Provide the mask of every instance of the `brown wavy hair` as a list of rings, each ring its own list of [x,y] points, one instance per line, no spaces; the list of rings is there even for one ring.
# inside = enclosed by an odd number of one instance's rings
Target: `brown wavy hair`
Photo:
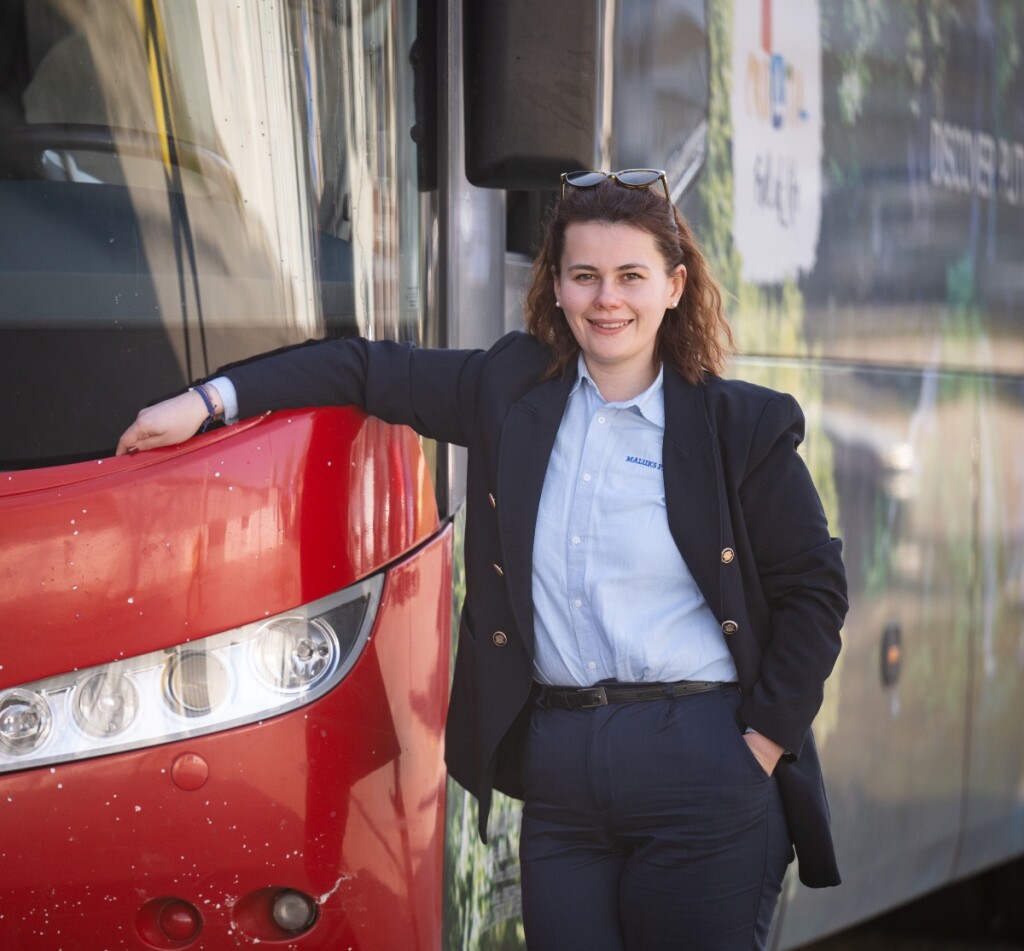
[[[543,377],[558,377],[575,358],[580,350],[563,313],[556,305],[552,276],[559,273],[564,249],[566,231],[570,224],[585,222],[624,223],[651,234],[664,260],[668,275],[681,263],[686,267],[685,289],[676,307],[668,309],[655,341],[655,358],[674,367],[690,383],[697,383],[709,374],[720,375],[735,349],[732,331],[722,311],[722,294],[690,228],[676,208],[666,202],[660,182],[648,188],[627,188],[608,178],[592,188],[566,187],[564,196],[550,210],[541,249],[533,264],[531,285],[526,297],[525,316],[527,331],[552,349],[552,361]]]

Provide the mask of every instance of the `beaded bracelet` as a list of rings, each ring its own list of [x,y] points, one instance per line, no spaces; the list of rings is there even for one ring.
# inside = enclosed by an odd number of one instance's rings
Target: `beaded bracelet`
[[[201,397],[208,411],[208,415],[199,429],[199,433],[205,433],[216,420],[217,416],[213,402],[208,393],[204,384],[200,384],[189,389],[194,392],[198,393]]]

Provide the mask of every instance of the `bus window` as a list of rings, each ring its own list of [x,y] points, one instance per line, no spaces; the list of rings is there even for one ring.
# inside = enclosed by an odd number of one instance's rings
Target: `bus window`
[[[409,134],[416,122],[409,57],[416,4],[397,17],[386,4],[231,4],[57,1],[5,3],[0,38],[0,368],[5,405],[19,407],[0,424],[1,468],[39,466],[109,453],[140,403],[159,399],[231,362],[314,337],[355,333],[418,340],[424,336],[421,267],[424,260],[416,148]]]
[[[612,120],[608,128],[613,167],[665,167],[676,202],[693,181],[703,164],[706,150],[709,79],[708,35],[704,0],[626,0],[618,10],[615,37]]]

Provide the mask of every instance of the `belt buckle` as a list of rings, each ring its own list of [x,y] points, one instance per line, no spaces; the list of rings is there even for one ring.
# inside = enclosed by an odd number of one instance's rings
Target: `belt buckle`
[[[599,706],[608,705],[607,690],[602,686],[593,686],[595,687],[583,688],[578,693],[583,697],[591,697],[594,699],[581,703],[580,708],[585,709],[594,708]]]

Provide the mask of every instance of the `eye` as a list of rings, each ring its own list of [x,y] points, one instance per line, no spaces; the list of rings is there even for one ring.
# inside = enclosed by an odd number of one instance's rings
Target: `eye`
[[[644,279],[643,276],[640,272],[625,272],[622,276],[623,280],[628,282],[632,282]]]

